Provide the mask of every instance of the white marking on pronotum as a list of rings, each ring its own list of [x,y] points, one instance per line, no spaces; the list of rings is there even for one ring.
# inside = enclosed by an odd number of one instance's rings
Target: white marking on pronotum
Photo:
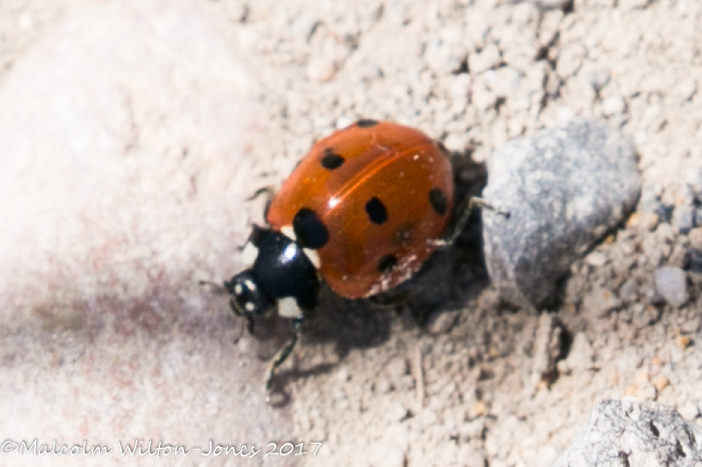
[[[241,284],[236,284],[234,291],[236,295],[241,295],[243,291]]]
[[[297,254],[299,250],[298,251],[298,246],[295,244],[291,244],[287,245],[281,257],[281,262],[286,263],[287,263],[293,260]]]
[[[242,257],[242,263],[246,266],[251,266],[255,261],[258,255],[258,249],[252,242],[247,242],[242,252],[241,259]]]
[[[281,233],[282,233],[293,241],[297,240],[294,230],[291,225],[287,225],[285,226],[284,226],[280,229]]]
[[[245,302],[245,309],[250,312],[254,310],[255,309],[255,305],[251,302],[247,302],[246,304]]]
[[[316,269],[320,269],[321,262],[318,254],[317,251],[310,249],[304,248],[303,251],[310,261],[314,265]]]
[[[278,302],[278,312],[279,316],[287,318],[293,318],[299,316],[300,314],[295,298],[291,297],[281,298]]]

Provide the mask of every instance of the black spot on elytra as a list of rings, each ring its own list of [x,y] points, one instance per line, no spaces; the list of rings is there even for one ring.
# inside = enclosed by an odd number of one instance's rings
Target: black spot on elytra
[[[361,119],[356,122],[357,127],[366,128],[374,126],[378,123],[376,120],[368,119]]]
[[[335,154],[331,148],[326,148],[324,151],[324,156],[321,161],[323,167],[329,170],[333,170],[339,168],[346,161],[343,157],[337,154]]]
[[[436,212],[438,214],[441,216],[445,215],[448,208],[448,202],[442,190],[437,188],[433,188],[429,194],[429,200],[432,207]]]
[[[329,240],[329,234],[327,229],[314,211],[308,208],[301,208],[294,217],[292,227],[297,239],[297,243],[305,248],[316,249],[322,248]]]
[[[397,265],[397,256],[389,254],[382,257],[379,261],[377,267],[380,272],[384,274],[388,273],[395,269]]]
[[[374,223],[379,225],[384,223],[387,221],[388,217],[387,211],[385,205],[377,197],[373,197],[367,202],[365,206],[365,210],[368,215],[370,220]]]

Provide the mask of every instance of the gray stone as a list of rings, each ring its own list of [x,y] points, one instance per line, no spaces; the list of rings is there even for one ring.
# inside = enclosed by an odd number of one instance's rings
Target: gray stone
[[[557,281],[568,271],[573,261],[578,258],[609,229],[618,224],[637,201],[641,186],[634,146],[620,133],[597,121],[576,120],[562,127],[541,131],[532,137],[512,140],[493,153],[488,161],[488,184],[482,196],[491,204],[509,212],[509,217],[487,209],[483,210],[483,234],[487,267],[492,280],[499,290],[501,298],[518,306],[540,306],[552,298]]]
[[[619,297],[623,300],[630,303],[638,299],[638,286],[635,279],[629,278],[622,285],[619,290]]]
[[[656,290],[665,300],[670,306],[678,307],[684,304],[688,300],[686,273],[681,268],[673,266],[664,266],[655,270],[654,275],[654,279]]]
[[[604,400],[595,407],[588,423],[559,456],[552,467],[627,466],[668,466],[672,467],[699,466],[702,461],[702,449],[699,442],[702,438],[702,431],[694,425],[689,424],[675,411],[652,403],[638,402],[631,400],[618,401],[614,400]]]
[[[672,225],[676,231],[683,235],[687,235],[691,231],[694,226],[695,220],[695,210],[691,205],[685,204],[681,204],[675,207],[672,218]]]

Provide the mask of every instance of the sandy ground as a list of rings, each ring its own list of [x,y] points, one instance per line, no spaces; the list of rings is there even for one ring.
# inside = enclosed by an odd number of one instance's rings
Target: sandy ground
[[[655,288],[653,271],[662,266],[684,266],[690,248],[702,248],[702,230],[685,228],[684,211],[694,211],[702,181],[702,3],[696,1],[578,0],[563,10],[501,1],[352,2],[308,1],[9,1],[0,2],[0,304],[0,440],[110,446],[137,440],[207,449],[209,441],[225,445],[253,444],[265,450],[250,460],[231,456],[92,456],[93,465],[208,465],[549,466],[586,420],[593,405],[604,398],[634,397],[676,407],[684,417],[702,425],[702,372],[699,273],[687,272],[687,301],[672,307]],[[419,302],[436,309],[427,328],[418,327],[406,313],[343,300],[324,290],[321,307],[277,381],[273,407],[265,406],[260,385],[266,361],[286,335],[285,323],[263,322],[256,337],[241,335],[241,324],[227,315],[226,299],[197,285],[197,280],[226,278],[239,268],[238,249],[261,207],[244,199],[259,187],[279,184],[314,140],[361,117],[392,120],[421,129],[453,150],[461,192],[477,191],[485,181],[481,163],[505,140],[558,124],[576,115],[603,119],[634,139],[645,184],[637,212],[573,267],[563,283],[558,304],[549,310],[512,309],[501,304],[480,263],[478,224],[471,225],[453,250],[434,257],[415,284]],[[0,453],[2,465],[84,465],[71,456],[52,457]],[[264,457],[267,442],[303,444],[308,454]],[[557,371],[542,377],[551,338],[561,332]],[[315,457],[313,441],[324,443]]]

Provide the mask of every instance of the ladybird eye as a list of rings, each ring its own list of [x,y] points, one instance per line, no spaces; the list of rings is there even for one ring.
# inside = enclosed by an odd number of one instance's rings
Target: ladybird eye
[[[293,222],[293,230],[298,242],[303,248],[318,249],[323,247],[329,241],[329,234],[327,229],[314,211],[308,208],[301,208],[294,217]]]
[[[384,274],[388,273],[395,269],[397,265],[397,256],[389,254],[382,257],[379,261],[377,267],[380,272]]]
[[[324,156],[321,161],[321,165],[325,168],[329,170],[334,170],[338,168],[344,164],[345,160],[341,155],[335,154],[331,148],[327,148],[324,152]]]
[[[379,225],[384,223],[387,221],[388,217],[387,211],[385,205],[377,197],[373,197],[367,202],[365,206],[365,210],[371,221],[372,222]]]
[[[431,205],[435,212],[441,216],[445,215],[448,208],[448,202],[444,194],[441,190],[437,188],[433,188],[429,194],[429,200]]]
[[[377,125],[378,122],[376,120],[368,119],[361,119],[356,122],[357,127],[366,128],[371,127]]]

